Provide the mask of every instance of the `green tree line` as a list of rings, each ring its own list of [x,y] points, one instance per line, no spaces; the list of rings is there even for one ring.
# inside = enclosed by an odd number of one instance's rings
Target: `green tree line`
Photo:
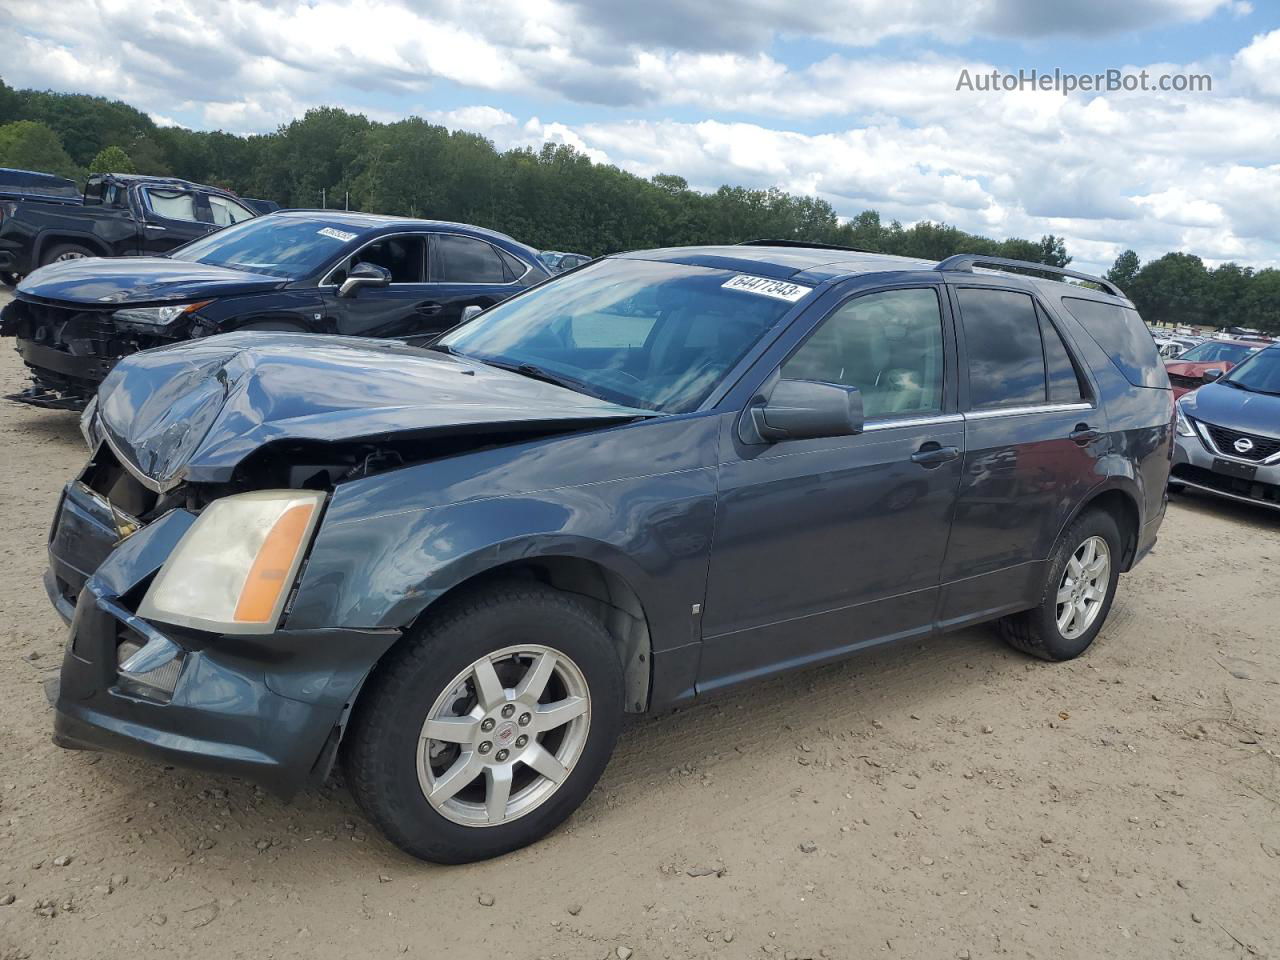
[[[733,242],[764,237],[807,240],[934,260],[964,251],[1065,266],[1071,261],[1061,237],[992,239],[928,220],[906,227],[896,220],[885,223],[874,209],[843,220],[825,199],[726,185],[710,193],[694,189],[678,174],[659,174],[649,180],[592,159],[561,143],[499,151],[491,141],[471,132],[450,130],[417,117],[385,124],[333,107],[318,107],[269,134],[247,136],[156,125],[148,115],[125,103],[86,95],[11,88],[0,79],[0,165],[50,171],[77,178],[102,170],[169,175],[228,188],[242,195],[272,199],[287,207],[344,206],[372,212],[467,222],[503,231],[537,248],[568,250],[594,255],[655,246]],[[1128,250],[1110,273],[1150,321],[1242,325],[1280,332],[1277,272],[1226,264],[1209,271],[1197,257],[1174,252],[1144,265]]]

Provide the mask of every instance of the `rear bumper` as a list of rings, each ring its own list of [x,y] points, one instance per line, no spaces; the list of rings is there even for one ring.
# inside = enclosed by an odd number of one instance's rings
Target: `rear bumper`
[[[50,546],[50,571],[45,580],[52,604],[71,623],[57,690],[53,740],[70,749],[102,749],[142,756],[166,763],[249,779],[285,798],[327,775],[351,701],[371,668],[399,635],[398,631],[333,630],[281,631],[264,636],[235,637],[201,633],[141,620],[128,607],[195,518],[184,511],[172,511],[113,548],[75,594],[73,583],[94,561],[89,544],[116,537],[113,530],[91,530],[96,521],[86,496],[72,486],[63,498]],[[171,691],[150,690],[131,683],[118,669],[122,643],[171,646],[178,676]],[[86,560],[65,557],[59,551],[79,542]]]
[[[1207,448],[1199,436],[1187,437],[1177,436],[1175,446],[1170,482],[1184,485],[1189,488],[1218,497],[1280,510],[1280,464],[1256,464],[1253,479],[1244,479],[1227,475],[1215,468],[1215,460],[1221,459]],[[1245,466],[1252,465],[1242,461]]]

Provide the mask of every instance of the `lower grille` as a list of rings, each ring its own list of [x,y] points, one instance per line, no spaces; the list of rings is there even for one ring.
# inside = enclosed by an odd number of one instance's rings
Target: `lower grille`
[[[1280,440],[1264,437],[1210,424],[1203,423],[1218,451],[1228,456],[1255,461],[1261,461],[1266,459],[1280,451]],[[1238,449],[1235,445],[1240,440],[1246,440],[1252,446],[1245,450]]]
[[[1178,464],[1173,467],[1171,477],[1174,481],[1183,480],[1209,489],[1242,497],[1272,505],[1280,506],[1280,486],[1272,484],[1226,476],[1206,469],[1187,464]]]

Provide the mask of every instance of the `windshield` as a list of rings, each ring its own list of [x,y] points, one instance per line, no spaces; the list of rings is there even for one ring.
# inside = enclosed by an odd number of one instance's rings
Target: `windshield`
[[[1235,368],[1224,378],[1224,382],[1238,386],[1255,392],[1280,395],[1280,348],[1274,347],[1259,351]]]
[[[1219,362],[1238,363],[1249,355],[1251,348],[1241,344],[1210,341],[1199,345],[1186,352],[1178,358],[1179,362]]]
[[[668,413],[686,412],[697,408],[750,347],[810,290],[800,285],[751,278],[726,270],[633,259],[606,259],[543,285],[494,308],[442,338],[437,346],[461,355],[512,368],[529,365],[573,383],[573,388],[625,405]]]
[[[347,225],[332,226],[317,220],[272,216],[251,219],[215,232],[168,254],[171,259],[212,265],[253,272],[286,279],[300,279],[315,273],[333,261],[349,242],[359,236]]]

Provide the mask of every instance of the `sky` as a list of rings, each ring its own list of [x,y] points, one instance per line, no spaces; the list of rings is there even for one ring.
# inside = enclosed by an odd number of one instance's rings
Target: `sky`
[[[123,98],[163,123],[244,133],[270,131],[316,105],[337,105],[385,122],[415,115],[488,136],[501,148],[563,141],[639,175],[677,173],[701,190],[737,184],[822,196],[845,218],[871,207],[906,224],[929,218],[995,237],[1062,235],[1078,267],[1104,269],[1126,247],[1145,260],[1175,249],[1263,268],[1280,259],[1280,0],[588,0],[0,0],[0,76],[11,85]],[[1079,74],[1117,70],[1151,75],[1209,75],[1212,91],[957,90],[962,77],[1033,70]]]

